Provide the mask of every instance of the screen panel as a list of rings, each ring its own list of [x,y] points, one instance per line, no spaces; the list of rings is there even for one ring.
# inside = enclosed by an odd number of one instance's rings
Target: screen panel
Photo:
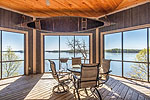
[[[123,52],[124,52],[123,56],[123,60],[126,61],[130,61],[143,62],[147,62],[147,56],[144,55],[143,56],[141,60],[141,57],[144,52],[146,55],[148,54],[146,54],[147,52],[147,29],[137,29],[139,30],[135,30],[123,32]]]
[[[89,51],[90,53],[89,44],[90,44],[89,41],[89,36],[75,36],[75,57],[81,57],[81,59],[85,61],[82,62],[87,63],[89,62],[86,60],[89,60]]]
[[[2,32],[2,78],[12,77],[14,76],[23,75],[24,73],[24,34],[20,33],[13,32],[3,31]]]
[[[120,33],[116,33],[104,35],[104,55],[105,59],[120,60],[122,60],[122,52],[121,54],[122,50],[121,43],[122,43],[121,39],[122,41],[121,36],[121,31]]]

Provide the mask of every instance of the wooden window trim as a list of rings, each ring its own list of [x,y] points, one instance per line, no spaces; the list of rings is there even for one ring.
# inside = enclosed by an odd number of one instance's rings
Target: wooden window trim
[[[24,63],[25,61],[24,66],[24,75],[29,75],[29,68],[28,64],[29,66],[28,57],[29,54],[28,49],[28,31],[17,30],[15,29],[8,28],[0,27],[0,30],[5,31],[12,32],[21,33],[19,34],[24,34],[25,36],[24,37],[25,41],[24,42],[25,46],[24,51],[25,49],[25,56]]]
[[[41,73],[44,73],[44,36],[75,36],[73,35],[80,36],[88,36],[89,34],[90,38],[89,37],[90,40],[90,63],[93,63],[93,41],[92,43],[93,39],[93,33],[41,33]]]
[[[130,31],[141,29],[148,28],[150,28],[150,24],[144,24],[146,25],[142,25],[131,27],[121,29],[104,32],[101,32],[101,41],[100,39],[101,43],[101,47],[100,45],[101,49],[100,51],[101,55],[100,53],[101,57],[100,56],[101,60],[101,62],[104,58],[104,35],[109,34],[117,33],[121,32]],[[143,81],[146,82],[150,82],[149,77],[147,81]],[[148,72],[150,70],[148,67]],[[127,78],[127,77],[123,77],[126,78]],[[140,81],[142,80],[137,80]],[[149,49],[149,46],[148,47]],[[123,70],[123,69],[122,68],[122,70]],[[148,75],[149,75],[149,74],[148,73]],[[122,76],[123,76],[123,75],[122,74]],[[129,79],[130,78],[128,78],[128,79]],[[133,78],[133,80],[134,80],[134,79]]]

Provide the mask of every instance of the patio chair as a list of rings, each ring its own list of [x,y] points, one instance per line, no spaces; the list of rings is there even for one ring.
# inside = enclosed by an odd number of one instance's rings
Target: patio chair
[[[78,76],[73,75],[73,81],[75,90],[74,88],[74,94],[77,93],[78,100],[80,100],[80,95],[82,95],[79,90],[84,89],[86,94],[87,94],[88,97],[89,95],[87,91],[88,88],[92,93],[92,95],[93,95],[101,100],[102,100],[101,96],[98,90],[97,89],[98,85],[99,69],[99,64],[82,64],[81,67],[81,71],[80,78],[76,77]]]
[[[57,74],[56,70],[56,66],[54,62],[54,61],[49,60],[50,64],[50,66],[52,73],[53,78],[58,82],[58,85],[54,86],[53,88],[53,92],[56,93],[61,93],[68,92],[69,88],[67,84],[65,83],[70,80],[69,75],[70,74],[62,74],[64,75]]]
[[[103,60],[101,65],[99,69],[99,86],[102,86],[104,84],[110,88],[111,89],[112,89],[107,83],[107,82],[109,79],[109,73],[113,71],[110,70],[110,64],[111,60]]]
[[[81,65],[81,57],[75,57],[77,58],[72,58],[72,65]]]
[[[81,66],[80,67],[81,63],[81,57],[74,57],[76,58],[72,57],[72,67],[75,68],[80,68]],[[81,74],[77,73],[74,73],[74,74],[79,76]]]
[[[67,63],[69,59],[70,58],[60,58],[60,72],[67,72],[68,67],[68,63]],[[62,66],[62,64],[65,64],[65,66]]]

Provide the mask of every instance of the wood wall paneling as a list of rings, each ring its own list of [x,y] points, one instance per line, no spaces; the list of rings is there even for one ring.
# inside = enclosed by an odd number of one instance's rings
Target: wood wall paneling
[[[28,42],[29,46],[29,67],[32,69],[29,70],[29,74],[32,74],[33,72],[33,30],[30,30],[29,33],[28,38],[29,44]]]
[[[36,40],[37,38],[36,43],[36,56],[37,54],[36,63],[36,73],[41,73],[41,33],[43,32],[37,31],[36,32]]]
[[[132,26],[139,25],[139,7],[134,7],[136,8],[131,8],[131,16]]]
[[[118,29],[125,27],[124,26],[124,19],[123,21],[124,17],[124,13],[122,12],[118,12],[116,17],[118,21],[119,20],[121,20],[117,22],[119,23],[116,23]]]
[[[99,44],[100,46],[99,42],[100,38],[99,37],[99,28],[97,28],[96,31],[96,63],[99,63],[100,61],[99,57],[100,55],[99,50],[100,52],[99,48],[100,50]]]
[[[103,28],[100,28],[101,32],[104,32],[114,30],[125,28],[130,27],[141,25],[148,24],[150,21],[149,14],[150,16],[149,12],[150,14],[150,3],[148,3],[132,8],[119,12],[112,14],[113,15],[108,15],[108,18],[110,21],[115,23],[115,25],[108,26]],[[103,19],[105,18],[101,18],[99,19]]]
[[[150,3],[146,4],[148,5],[148,23],[150,23],[150,17],[149,19],[150,13]]]
[[[124,18],[123,16],[124,23],[122,24],[124,24],[124,28],[130,27],[131,25],[131,9],[127,10],[126,9],[123,13]]]
[[[29,45],[28,52],[29,54],[28,59],[29,65],[27,66],[31,68],[31,70],[29,70],[29,74],[32,73],[33,62],[33,58],[32,53],[33,55],[32,47],[33,49],[32,40],[33,39],[32,30],[30,29],[28,29],[16,27],[16,25],[21,23],[23,21],[29,21],[33,20],[31,17],[25,16],[25,20],[23,20],[22,16],[24,16],[24,15],[10,11],[0,8],[0,27],[8,28],[18,30],[27,31],[28,33],[28,47]]]
[[[149,18],[148,15],[148,11],[149,3],[147,3],[147,4],[139,6],[138,10],[139,8],[139,25],[143,24],[147,24]]]
[[[93,35],[93,63],[96,63],[96,30],[94,30],[92,31]]]

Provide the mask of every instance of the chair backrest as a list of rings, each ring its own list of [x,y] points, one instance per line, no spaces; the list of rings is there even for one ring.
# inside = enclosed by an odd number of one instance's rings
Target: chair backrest
[[[101,73],[105,73],[109,71],[110,69],[110,62],[112,61],[108,60],[105,60],[103,59],[102,63],[99,69],[100,74]],[[102,74],[101,77],[107,80],[108,80],[109,76],[109,74]]]
[[[56,71],[56,66],[54,62],[54,61],[49,60],[50,64],[50,67],[52,71],[52,74],[55,80],[56,79],[58,82],[59,80],[58,75]]]
[[[82,64],[81,69],[81,73],[80,80],[81,78],[80,84],[80,88],[85,88],[98,86],[97,85],[99,74],[99,64]]]
[[[81,65],[81,57],[76,57],[78,58],[72,58],[72,65]]]
[[[105,73],[109,71],[110,67],[110,60],[103,60],[101,65],[100,70],[101,73]]]
[[[63,63],[67,63],[67,62],[69,58],[60,58],[60,62]]]

